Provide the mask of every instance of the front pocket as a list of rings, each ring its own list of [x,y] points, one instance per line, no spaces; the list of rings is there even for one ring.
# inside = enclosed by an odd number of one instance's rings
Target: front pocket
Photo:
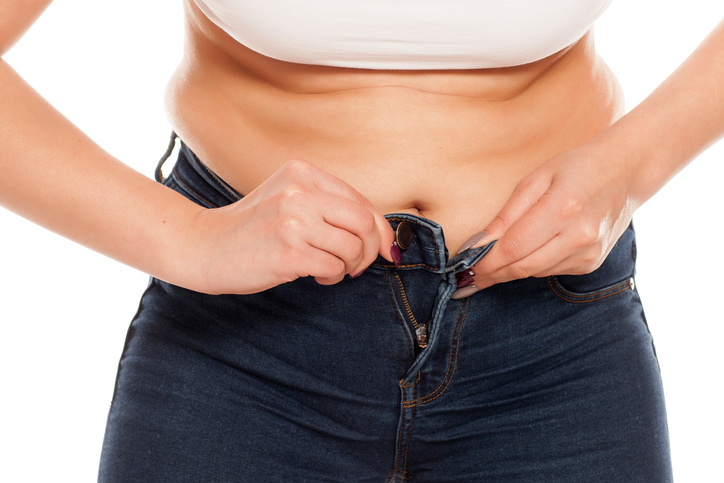
[[[549,284],[554,293],[563,300],[573,303],[583,303],[592,302],[606,298],[626,291],[635,289],[635,284],[633,276],[626,278],[626,279],[597,290],[589,292],[575,292],[568,290],[562,286],[557,276],[550,276],[548,279]]]
[[[636,246],[634,228],[630,225],[617,242],[606,259],[600,267],[589,274],[577,275],[564,275],[550,276],[547,280],[550,287],[557,296],[564,300],[574,303],[582,303],[591,302],[612,296],[635,288],[634,276],[635,272]]]

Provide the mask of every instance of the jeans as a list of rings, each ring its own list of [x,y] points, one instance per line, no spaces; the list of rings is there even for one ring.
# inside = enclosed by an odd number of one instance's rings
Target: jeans
[[[405,222],[414,234],[398,268],[380,257],[361,277],[323,287],[307,277],[252,295],[204,295],[152,278],[129,330],[121,360],[103,447],[99,480],[104,482],[665,482],[672,480],[663,392],[655,351],[633,279],[636,253],[633,227],[628,228],[601,267],[589,275],[532,278],[496,285],[461,300],[452,300],[457,275],[486,255],[491,245],[450,256],[439,224],[410,214],[389,214],[387,218],[394,229]],[[185,145],[166,184],[207,209],[240,200],[240,195],[202,164]]]

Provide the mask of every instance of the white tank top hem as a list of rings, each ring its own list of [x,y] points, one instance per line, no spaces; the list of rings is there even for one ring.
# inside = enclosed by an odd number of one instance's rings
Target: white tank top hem
[[[210,20],[243,45],[267,57],[294,63],[380,70],[437,70],[494,68],[516,66],[542,59],[559,51],[580,39],[610,4],[610,0],[276,0],[194,0]]]

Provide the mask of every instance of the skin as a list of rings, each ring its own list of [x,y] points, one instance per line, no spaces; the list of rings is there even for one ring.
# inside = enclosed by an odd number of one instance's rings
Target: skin
[[[208,166],[243,194],[252,192],[289,159],[300,158],[349,183],[382,213],[408,212],[432,219],[443,227],[448,248],[454,254],[466,238],[492,220],[522,178],[553,155],[583,143],[610,125],[624,111],[617,81],[596,54],[590,34],[568,48],[538,62],[514,68],[464,71],[379,71],[294,64],[267,58],[239,44],[206,18],[191,0],[186,3],[186,55],[169,84],[166,103],[173,128]]]
[[[482,289],[494,284],[529,276],[541,277],[556,274],[576,274],[589,273],[601,264],[629,223],[634,212],[692,160],[724,135],[724,91],[721,80],[724,73],[724,22],[720,22],[694,53],[649,96],[634,109],[588,143],[552,158],[521,181],[513,195],[486,229],[488,235],[478,243],[499,240],[488,255],[476,265],[475,285]]]
[[[167,106],[172,126],[209,167],[246,196],[241,202],[218,210],[206,210],[124,166],[94,144],[37,95],[4,63],[0,64],[0,131],[1,155],[0,203],[28,218],[103,253],[172,283],[207,293],[253,293],[307,275],[327,285],[366,268],[379,253],[389,259],[393,234],[381,215],[394,212],[417,213],[442,224],[450,253],[455,253],[469,236],[485,228],[488,235],[481,243],[497,239],[496,247],[475,267],[475,285],[480,288],[520,277],[589,272],[599,266],[629,221],[633,211],[689,161],[724,133],[722,79],[724,58],[722,25],[652,96],[625,117],[617,81],[595,53],[591,35],[553,56],[525,66],[481,71],[391,72],[305,66],[268,59],[236,43],[202,16],[188,1],[186,54],[167,90]],[[48,1],[4,2],[0,7],[0,50],[4,53],[44,9]],[[117,180],[111,188],[104,181]]]

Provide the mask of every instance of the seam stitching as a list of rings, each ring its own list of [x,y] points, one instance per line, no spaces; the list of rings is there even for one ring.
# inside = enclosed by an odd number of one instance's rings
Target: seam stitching
[[[227,183],[222,180],[209,168],[204,163],[200,163],[203,168],[217,181],[222,188],[234,198],[238,201],[241,199],[240,195],[228,187]]]
[[[456,321],[456,328],[453,334],[453,340],[451,344],[450,356],[446,373],[438,387],[429,394],[418,399],[403,403],[403,407],[410,407],[429,402],[437,398],[444,393],[449,386],[455,373],[457,364],[460,340],[460,333],[470,301],[469,297],[464,305],[464,311],[462,304],[458,316],[458,321]]]
[[[218,208],[218,206],[208,200],[204,197],[200,195],[183,181],[178,174],[175,167],[173,168],[172,174],[176,182],[185,189],[203,201],[210,205],[214,208]]]
[[[560,285],[555,276],[548,276],[548,282],[551,288],[556,295],[563,300],[572,303],[587,303],[601,300],[620,293],[630,290],[630,279],[623,281],[612,286],[586,295],[580,295],[572,293],[566,290]]]
[[[404,388],[412,387],[418,384],[419,381],[421,376],[421,371],[418,371],[416,380],[413,382],[409,384],[402,386]]]

